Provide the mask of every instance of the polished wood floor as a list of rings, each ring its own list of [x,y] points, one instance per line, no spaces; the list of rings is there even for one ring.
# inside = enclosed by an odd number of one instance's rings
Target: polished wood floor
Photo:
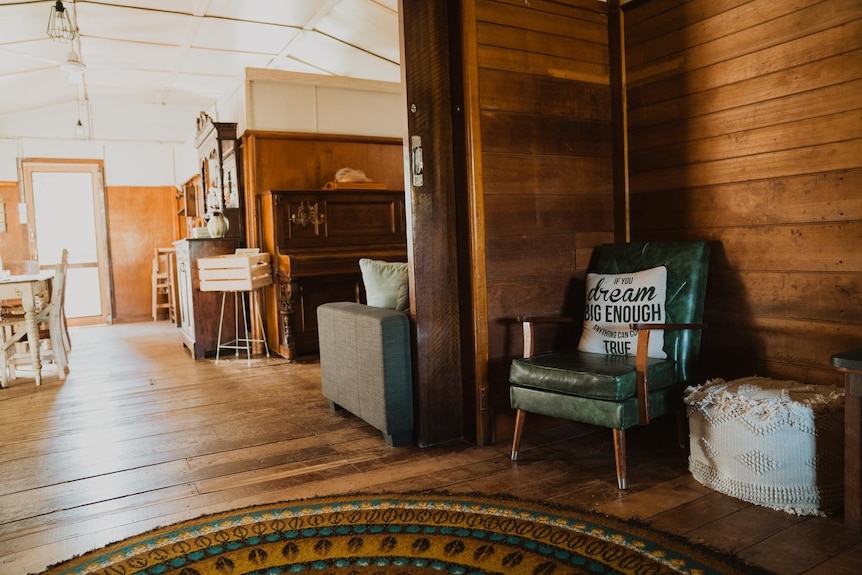
[[[839,510],[827,517],[801,517],[750,505],[716,493],[692,480],[686,469],[686,454],[676,446],[674,431],[659,424],[629,433],[629,490],[621,494],[615,487],[610,432],[570,425],[526,432],[518,464],[508,460],[508,444],[480,447],[460,442],[428,448],[387,448],[378,432],[346,412],[332,413],[319,391],[319,366],[315,363],[290,364],[279,358],[242,359],[193,361],[181,345],[178,329],[166,321],[73,329],[70,377],[62,383],[49,366],[40,389],[29,379],[14,380],[0,395],[0,574],[24,574],[123,537],[198,515],[258,503],[356,491],[437,490],[509,494],[644,519],[655,526],[731,552],[782,575],[862,573],[862,535],[844,529]]]

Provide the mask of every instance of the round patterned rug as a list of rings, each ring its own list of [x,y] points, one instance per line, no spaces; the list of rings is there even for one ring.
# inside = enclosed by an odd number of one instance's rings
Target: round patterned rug
[[[677,573],[697,575],[766,573],[736,559],[631,522],[544,503],[478,495],[415,493],[371,495],[355,494],[257,506],[215,514],[168,526],[119,542],[49,568],[43,575],[97,574],[102,575],[276,575],[295,573],[332,574],[393,574],[596,574],[615,573],[642,575]]]

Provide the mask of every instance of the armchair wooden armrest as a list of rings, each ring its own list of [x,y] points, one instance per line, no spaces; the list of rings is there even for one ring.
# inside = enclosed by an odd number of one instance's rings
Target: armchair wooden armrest
[[[534,333],[536,324],[564,324],[573,322],[573,318],[565,316],[517,316],[515,319],[516,322],[522,323],[524,343],[524,358],[532,357],[534,353]]]
[[[637,378],[636,387],[639,409],[639,425],[645,425],[650,422],[649,408],[649,385],[647,373],[648,352],[650,331],[657,330],[706,329],[706,323],[668,323],[660,324],[639,323],[630,325],[630,329],[638,331],[636,355],[636,370]]]

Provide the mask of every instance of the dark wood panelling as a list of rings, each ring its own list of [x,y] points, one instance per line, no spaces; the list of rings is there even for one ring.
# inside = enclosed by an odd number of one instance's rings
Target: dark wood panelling
[[[490,406],[494,420],[508,420],[507,373],[505,367],[512,356],[521,353],[521,333],[501,320],[520,314],[559,313],[565,309],[572,278],[583,274],[595,244],[614,236],[611,112],[606,4],[587,0],[524,3],[504,0],[478,0],[475,4],[475,91],[478,107],[474,117],[480,133],[481,148],[472,150],[481,177],[475,184],[482,201],[484,276],[486,315],[481,330],[487,334],[487,364],[478,368],[488,381]],[[510,424],[497,421],[491,426],[499,432]]]
[[[700,163],[690,163],[662,169],[631,173],[632,194],[658,191],[664,189],[678,189],[751,180],[769,179],[778,174],[787,177],[810,174],[814,171],[831,172],[859,168],[859,150],[862,145],[862,138],[818,146],[784,149],[752,155]]]
[[[544,33],[580,39],[601,44],[606,43],[606,34],[603,3],[589,0],[574,0],[558,2],[541,1],[526,3],[516,0],[476,0],[477,22],[490,22],[502,24],[510,27],[529,29]]]
[[[862,211],[862,194],[848,194],[848,190],[862,190],[862,168],[851,171],[831,172],[782,178],[739,182],[694,188],[685,193],[677,189],[658,190],[633,197],[632,219],[649,223],[651,229],[700,228],[796,223],[854,221]]]
[[[837,321],[857,323],[862,314],[862,285],[856,272],[845,273],[839,272],[814,274],[802,271],[787,272],[779,271],[748,271],[732,269],[712,269],[710,277],[710,309],[719,312],[751,313],[766,317],[780,317],[821,322],[833,322]]]
[[[567,270],[546,271],[539,276],[510,278],[503,276],[488,281],[489,299],[506,309],[531,309],[535,315],[561,315],[574,318],[582,316],[584,296],[583,285],[584,273]],[[505,318],[499,318],[489,326],[489,349],[491,357],[508,365],[508,358],[519,356],[523,353],[522,327],[520,323],[509,321]],[[561,328],[557,326],[544,326],[536,332],[536,350],[551,350],[550,344],[556,340]],[[582,323],[574,319],[574,325],[564,329],[570,332]],[[501,376],[508,377],[508,368]],[[506,389],[507,385],[496,385]]]
[[[695,0],[681,4],[671,0],[635,3],[625,10],[626,24],[632,238],[709,239],[713,245],[712,274],[708,290],[703,352],[704,376],[732,377],[752,374],[840,384],[840,380],[827,365],[832,354],[858,346],[862,338],[862,257],[857,246],[862,245],[862,99],[862,4],[858,0],[771,2],[764,0]]]
[[[765,225],[753,227],[728,227],[702,231],[701,236],[712,240],[718,244],[727,266],[735,270],[791,272],[795,271],[818,272],[861,272],[862,266],[862,219],[850,222],[834,223],[811,222],[780,225]],[[862,316],[856,320],[862,322]]]
[[[758,53],[799,38],[799,29],[805,29],[807,35],[831,29],[847,22],[846,12],[858,9],[858,0],[829,0],[831,8],[825,12],[820,4],[825,0],[800,0],[768,3],[752,2],[713,2],[709,0],[695,0],[684,5],[665,18],[653,18],[656,28],[637,27],[638,36],[629,36],[627,44],[632,48],[627,64],[633,75],[628,81],[636,85],[649,71],[662,67],[659,62],[674,63],[682,71],[690,72],[696,68],[727,61],[749,54]],[[680,34],[697,40],[685,44],[685,58],[681,58],[678,51]],[[739,26],[740,21],[750,21],[758,24],[751,27]],[[694,14],[693,9],[700,10],[699,14]],[[713,15],[706,10],[715,10]]]
[[[628,156],[629,144],[626,132],[628,125],[626,108],[625,46],[624,23],[620,0],[608,0],[608,43],[609,65],[610,103],[612,114],[611,131],[612,135],[613,179],[612,177],[614,210],[614,242],[627,242],[631,236],[628,176]]]
[[[555,155],[551,156],[527,155],[511,153],[489,153],[483,155],[484,171],[484,181],[487,195],[501,195],[540,194],[576,196],[611,196],[611,158],[599,158]]]
[[[856,80],[792,94],[779,98],[742,104],[694,117],[677,118],[670,113],[664,118],[654,118],[654,122],[663,124],[660,131],[650,124],[630,129],[633,143],[650,149],[675,143],[681,138],[693,140],[718,136],[755,127],[763,128],[784,123],[788,117],[800,120],[858,109],[859,95],[862,90],[862,80]],[[632,148],[636,154],[641,148]]]
[[[660,87],[654,101],[649,100],[646,90],[632,89],[628,91],[630,125],[633,132],[645,127],[678,120],[682,116],[696,117],[714,112],[768,101],[787,96],[858,80],[858,71],[862,54],[857,51],[825,58],[821,61],[800,65],[796,65],[764,75],[759,75],[729,84],[716,86],[708,90],[700,90],[689,93],[680,91],[688,87],[688,82],[681,89],[675,80],[660,80]]]
[[[589,42],[577,37],[555,36],[546,34],[541,31],[518,29],[510,26],[488,22],[479,22],[477,26],[477,36],[480,44],[487,47],[499,47],[508,50],[533,53],[560,58],[571,59],[601,65],[607,62],[607,46],[603,43]]]
[[[540,54],[526,54],[512,50],[488,47],[479,47],[479,56],[488,67],[517,72],[523,72],[533,74],[547,74],[556,77],[594,83],[601,83],[608,81],[608,72],[606,67],[598,64],[585,63],[577,60],[557,57]]]
[[[572,155],[586,157],[606,158],[610,156],[610,130],[608,122],[584,120],[562,116],[550,116],[504,113],[493,111],[482,112],[484,152],[510,152],[531,155]]]
[[[584,120],[608,121],[611,117],[610,103],[607,98],[607,87],[599,84],[577,83],[564,79],[483,68],[479,72],[479,81],[484,89],[479,95],[482,109],[488,111],[502,111],[562,116]]]
[[[613,210],[612,200],[606,195],[584,196],[582,199],[589,203],[582,205],[574,204],[570,195],[542,195],[534,196],[526,193],[522,196],[503,202],[486,202],[486,217],[493,218],[498,225],[495,231],[508,237],[515,236],[536,236],[541,230],[541,237],[545,237],[552,241],[559,241],[554,236],[570,236],[578,230],[589,229],[594,221],[607,221]]]
[[[770,153],[782,148],[780,142],[785,142],[794,148],[811,147],[843,142],[847,135],[843,129],[844,125],[862,120],[859,110],[851,110],[767,126],[760,126],[706,138],[681,142],[671,145],[647,149],[640,152],[633,152],[630,161],[631,169],[641,171],[652,170],[692,163],[701,163]]]
[[[647,38],[670,33],[678,30],[693,22],[699,21],[715,16],[733,8],[747,4],[751,0],[738,0],[722,2],[713,2],[709,0],[695,0],[687,2],[666,2],[651,0],[631,0],[633,10],[626,14],[626,20],[627,24],[637,29],[638,35],[626,40],[627,46],[633,48],[640,45]]]
[[[573,233],[556,235],[541,235],[525,237],[521,236],[487,238],[488,278],[503,277],[524,277],[536,279],[543,278],[543,271],[547,270],[547,261],[560,262],[554,269],[576,272],[575,251],[571,240]],[[560,292],[563,286],[559,286]]]
[[[843,324],[833,321],[823,322],[765,317],[758,315],[758,310],[749,310],[738,313],[709,313],[704,316],[709,326],[709,336],[704,331],[704,344],[714,350],[707,354],[705,365],[711,366],[710,372],[704,374],[708,377],[731,377],[754,375],[785,377],[787,372],[808,373],[809,383],[843,383],[843,378],[832,369],[811,369],[821,365],[828,366],[828,360],[836,351],[856,349],[862,339],[862,324]],[[755,362],[772,365],[770,373],[741,370],[740,366],[756,365]]]
[[[845,64],[862,60],[859,50],[862,45],[862,19],[845,26],[831,29],[758,52],[729,60],[721,60],[715,64],[692,70],[681,67],[673,71],[673,77],[650,77],[640,86],[630,78],[631,96],[634,101],[645,102],[667,101],[671,97],[689,97],[715,89],[722,89],[722,101],[715,102],[721,109],[727,109],[734,105],[749,104],[799,92],[806,85],[796,82],[786,84],[762,82],[764,78],[782,77],[795,66],[807,66],[825,86],[834,85],[844,75],[834,76],[829,73],[834,68],[840,68]],[[684,107],[687,99],[679,103]]]
[[[607,31],[603,7],[591,2],[575,2],[569,7],[548,3],[517,5],[494,0],[479,0],[476,4],[477,49],[480,68],[497,69],[600,84],[606,84],[608,80]],[[592,4],[593,10],[583,8]]]

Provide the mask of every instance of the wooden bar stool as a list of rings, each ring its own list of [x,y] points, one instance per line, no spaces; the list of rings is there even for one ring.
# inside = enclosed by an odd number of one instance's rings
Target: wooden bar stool
[[[177,321],[173,270],[174,266],[175,248],[156,248],[152,264],[152,313],[153,321],[158,321],[160,310],[164,309],[168,311],[168,318],[173,324]]]

